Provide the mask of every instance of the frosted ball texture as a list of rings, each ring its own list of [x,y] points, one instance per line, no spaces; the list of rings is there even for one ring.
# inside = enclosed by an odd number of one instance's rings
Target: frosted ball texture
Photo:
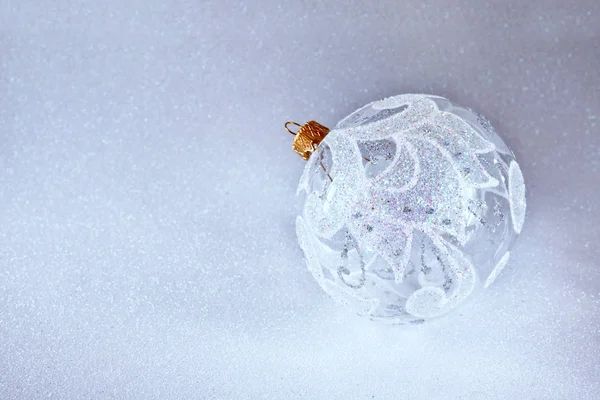
[[[448,313],[478,289],[490,285],[509,261],[511,246],[522,228],[525,214],[525,188],[522,174],[513,154],[486,119],[469,109],[457,106],[442,97],[427,95],[400,95],[371,103],[356,111],[338,123],[309,158],[297,190],[306,197],[301,215],[297,219],[297,234],[310,271],[321,287],[338,302],[370,318],[397,324],[417,323]]]

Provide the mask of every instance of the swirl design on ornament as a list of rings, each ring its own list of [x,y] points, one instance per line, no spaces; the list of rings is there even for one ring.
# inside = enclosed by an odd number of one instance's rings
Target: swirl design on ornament
[[[506,198],[502,188],[498,188],[500,175],[492,176],[485,167],[487,154],[496,150],[495,144],[481,136],[469,123],[456,114],[440,110],[435,96],[401,95],[369,104],[343,120],[329,133],[309,160],[299,184],[298,192],[306,192],[307,196],[302,216],[297,219],[297,232],[311,271],[324,289],[333,297],[341,301],[356,303],[369,314],[380,302],[364,294],[369,276],[378,277],[370,285],[382,285],[379,291],[386,296],[401,299],[402,311],[419,318],[433,317],[445,313],[473,291],[477,276],[473,265],[462,249],[473,234],[474,203],[483,203],[477,196],[482,189],[494,190]],[[521,204],[522,176],[511,163],[511,179],[516,183],[511,191],[514,203]],[[325,165],[331,179],[315,179],[319,164]],[[325,277],[323,270],[336,271],[343,285],[337,284],[335,276]],[[522,225],[521,208],[511,212],[517,219],[517,230]],[[498,225],[505,221],[501,209],[498,214]],[[337,242],[345,244],[337,252],[332,250]],[[407,277],[413,284],[400,286]],[[487,223],[478,217],[482,226]],[[490,224],[486,229],[496,229]]]

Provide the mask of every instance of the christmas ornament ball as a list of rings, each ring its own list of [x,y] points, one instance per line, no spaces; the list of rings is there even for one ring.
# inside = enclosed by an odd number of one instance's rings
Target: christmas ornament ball
[[[296,222],[297,236],[310,271],[322,289],[338,302],[370,318],[397,324],[416,323],[448,313],[479,289],[489,286],[509,261],[511,247],[522,228],[526,209],[524,180],[515,156],[486,119],[469,109],[458,106],[439,96],[408,94],[387,98],[364,106],[339,122],[306,157],[308,161],[298,187],[298,193],[305,196],[304,206]]]

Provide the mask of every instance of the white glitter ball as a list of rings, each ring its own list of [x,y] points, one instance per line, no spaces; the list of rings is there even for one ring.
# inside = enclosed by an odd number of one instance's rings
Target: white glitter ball
[[[511,152],[486,119],[468,109],[459,107],[442,97],[410,94],[392,97],[369,104],[342,120],[328,135],[309,159],[299,185],[298,192],[307,194],[303,211],[297,220],[297,234],[311,272],[322,288],[334,299],[373,319],[397,323],[415,323],[447,313],[472,293],[482,278],[488,277],[485,286],[492,282],[508,260],[506,254],[523,225],[525,213],[525,188],[522,173]]]

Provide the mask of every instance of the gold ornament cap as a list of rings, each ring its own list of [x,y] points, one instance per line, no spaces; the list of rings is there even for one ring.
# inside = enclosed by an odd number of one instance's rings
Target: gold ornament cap
[[[293,150],[299,154],[303,158],[307,160],[317,147],[330,131],[330,129],[315,121],[310,121],[302,125],[295,122],[286,122],[285,127],[288,132],[295,136],[292,145]],[[293,132],[287,125],[295,125],[299,127],[298,132]]]

